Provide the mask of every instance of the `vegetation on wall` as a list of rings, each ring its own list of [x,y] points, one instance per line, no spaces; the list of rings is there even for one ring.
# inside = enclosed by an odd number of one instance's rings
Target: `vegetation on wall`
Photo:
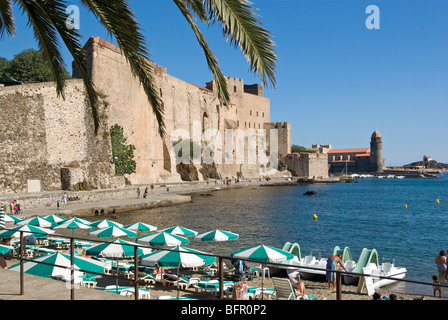
[[[124,135],[122,127],[116,124],[110,128],[110,132],[112,151],[112,160],[115,165],[115,174],[118,175],[131,174],[136,172],[136,162],[134,159],[134,154],[135,146],[127,143],[127,139]]]
[[[291,153],[299,153],[303,152],[314,153],[317,151],[309,149],[302,146],[293,144],[291,147]]]

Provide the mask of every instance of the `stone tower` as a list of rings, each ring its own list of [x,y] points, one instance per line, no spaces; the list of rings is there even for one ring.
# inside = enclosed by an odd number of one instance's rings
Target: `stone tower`
[[[382,172],[384,169],[384,163],[382,151],[382,141],[381,136],[379,132],[375,130],[372,134],[371,138],[370,147],[371,152],[370,157],[370,164],[371,170],[369,171],[376,172]]]

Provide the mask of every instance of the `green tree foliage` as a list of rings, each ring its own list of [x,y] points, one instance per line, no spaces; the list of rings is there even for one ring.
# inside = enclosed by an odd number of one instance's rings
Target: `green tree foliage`
[[[9,71],[10,61],[9,62],[6,58],[0,57],[0,77],[10,77]]]
[[[113,161],[115,165],[115,174],[120,175],[136,173],[136,162],[134,159],[134,155],[135,145],[127,145],[127,139],[124,135],[122,127],[116,124],[110,128],[111,145],[112,147],[112,153]]]
[[[295,144],[291,146],[291,153],[299,153],[303,152],[314,153],[316,152],[313,150],[311,150],[299,145],[295,145]]]
[[[0,58],[0,76],[7,76],[22,82],[40,82],[53,81],[54,79],[50,65],[44,55],[43,51],[31,49],[27,49],[15,55],[11,62],[4,58]],[[68,71],[64,67],[64,79],[70,78]]]
[[[197,25],[197,21],[207,25],[221,25],[225,40],[234,47],[239,47],[250,66],[251,71],[258,74],[264,85],[270,83],[275,86],[275,76],[277,56],[272,34],[263,27],[255,8],[248,0],[173,0],[191,28],[205,56],[206,61],[215,80],[219,99],[226,105],[230,99],[225,78],[220,68],[217,58],[209,47],[207,41]],[[80,40],[81,36],[75,28],[67,28],[66,21],[70,18],[66,10],[69,2],[65,0],[0,0],[0,40],[6,35],[12,38],[16,32],[14,21],[13,4],[15,4],[28,19],[28,25],[33,31],[40,48],[45,52],[45,57],[50,64],[58,95],[64,96],[65,78],[64,65],[61,47],[62,42],[72,56],[82,78],[92,111],[96,132],[98,132],[100,117],[98,110],[99,97],[88,73],[85,54]],[[116,40],[129,64],[133,75],[138,78],[151,106],[158,123],[160,136],[165,136],[164,112],[162,102],[156,89],[153,77],[153,68],[149,63],[149,53],[146,47],[146,42],[136,17],[129,4],[130,0],[79,0],[78,2],[89,10],[95,17]],[[161,30],[150,30],[156,32]]]

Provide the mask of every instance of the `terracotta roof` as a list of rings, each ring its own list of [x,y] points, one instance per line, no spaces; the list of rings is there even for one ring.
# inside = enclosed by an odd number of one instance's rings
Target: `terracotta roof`
[[[330,149],[328,152],[328,154],[341,153],[350,153],[363,154],[368,153],[370,152],[370,148],[357,148],[353,149]]]
[[[362,157],[369,156],[372,154],[368,153],[365,153],[361,154],[357,154],[354,156],[358,157]]]

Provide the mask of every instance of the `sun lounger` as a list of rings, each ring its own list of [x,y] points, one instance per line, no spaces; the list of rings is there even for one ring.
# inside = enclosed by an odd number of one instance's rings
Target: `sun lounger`
[[[203,280],[192,286],[197,290],[195,291],[205,291],[209,292],[213,294],[217,294],[219,291],[219,281],[217,280]],[[223,281],[223,292],[229,291],[229,290],[233,289],[235,282],[231,281]]]
[[[191,286],[197,284],[200,280],[200,278],[191,277],[191,278],[183,276],[178,276],[174,274],[165,274],[164,285],[172,285],[177,286],[184,289],[188,289]]]
[[[272,277],[273,285],[274,283],[275,293],[275,299],[282,300],[297,300],[296,294],[290,281],[288,278],[282,278]]]

